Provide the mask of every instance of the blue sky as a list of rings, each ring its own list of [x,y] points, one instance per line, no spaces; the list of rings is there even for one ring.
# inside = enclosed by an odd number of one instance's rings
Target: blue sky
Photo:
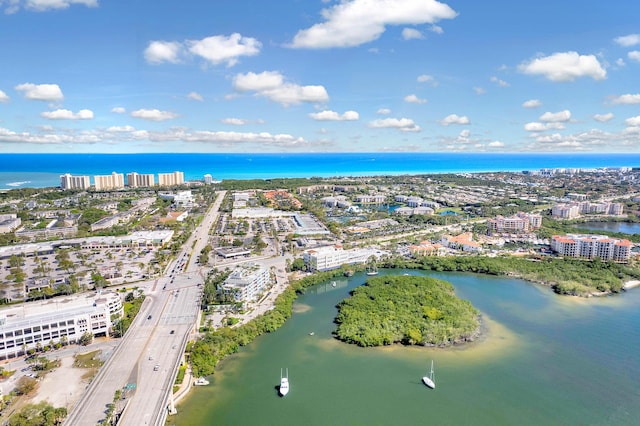
[[[155,0],[0,0],[0,152],[459,152],[638,152],[640,148],[640,2],[625,0],[570,2],[557,1],[471,0],[434,1],[430,0]]]

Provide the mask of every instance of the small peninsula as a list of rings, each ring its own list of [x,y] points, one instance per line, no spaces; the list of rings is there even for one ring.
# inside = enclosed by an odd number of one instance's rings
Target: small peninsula
[[[459,299],[454,293],[453,287],[450,283],[429,277],[409,276],[383,276],[369,279],[366,284],[353,291],[352,296],[342,301],[338,306],[339,311],[335,321],[338,325],[335,335],[339,340],[365,347],[388,345],[399,343],[407,345],[446,346],[473,340],[480,332],[479,312],[467,301]]]

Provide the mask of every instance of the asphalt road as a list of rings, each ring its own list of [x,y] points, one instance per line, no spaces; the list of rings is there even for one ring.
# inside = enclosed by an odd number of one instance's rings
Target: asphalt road
[[[206,244],[210,228],[217,218],[220,205],[226,193],[221,192],[204,219],[185,244],[183,249],[169,267],[166,276],[146,284],[150,290],[137,317],[112,355],[98,373],[65,421],[65,425],[97,425],[104,419],[108,404],[112,403],[115,392],[129,385],[133,391],[127,393],[126,407],[119,425],[163,425],[173,385],[186,344],[194,328],[199,311],[199,299],[203,280],[194,261]]]

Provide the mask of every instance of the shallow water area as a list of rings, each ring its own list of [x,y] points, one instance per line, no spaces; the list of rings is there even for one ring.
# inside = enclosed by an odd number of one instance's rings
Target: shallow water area
[[[423,424],[427,412],[431,424],[635,424],[640,415],[640,394],[636,379],[640,373],[640,290],[606,298],[577,300],[553,294],[550,289],[519,280],[467,274],[439,273],[427,275],[451,281],[459,297],[469,300],[482,312],[485,333],[476,341],[459,347],[435,348],[393,346],[380,348],[359,348],[333,339],[335,305],[367,279],[362,273],[337,281],[334,288],[330,282],[310,288],[296,301],[292,318],[278,331],[261,337],[221,363],[209,386],[196,388],[186,401],[178,407],[179,414],[170,418],[169,424],[182,425],[205,424],[236,425],[353,424],[358,425]],[[284,398],[277,396],[280,368],[288,368],[292,391]],[[430,390],[420,382],[423,377],[434,359],[436,390]],[[386,270],[380,274],[427,274],[422,271]]]

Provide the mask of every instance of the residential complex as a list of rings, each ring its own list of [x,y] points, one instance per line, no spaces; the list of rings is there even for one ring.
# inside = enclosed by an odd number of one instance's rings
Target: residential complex
[[[529,214],[520,212],[515,215],[510,217],[497,216],[495,219],[488,219],[487,223],[490,233],[501,233],[505,232],[526,233],[533,229],[539,229],[542,225],[542,216],[538,214]]]
[[[171,173],[158,173],[158,186],[174,186],[184,184],[184,176],[183,172],[178,171]]]
[[[612,238],[607,236],[599,235],[568,234],[565,236],[556,235],[552,237],[551,246],[552,250],[563,256],[590,259],[599,258],[603,260],[612,260],[618,262],[628,262],[631,255],[632,244],[629,240]]]
[[[121,173],[112,172],[112,175],[100,175],[94,176],[94,184],[95,190],[102,191],[107,190],[120,189],[124,189],[124,175]]]
[[[128,187],[132,188],[145,187],[151,187],[155,186],[155,178],[154,174],[139,174],[136,172],[132,172],[127,174],[127,183]]]
[[[91,185],[89,176],[73,176],[68,173],[60,176],[60,186],[62,189],[66,189],[70,190],[75,189],[89,189]]]
[[[556,204],[552,209],[552,217],[557,218],[570,219],[578,217],[582,214],[598,214],[621,215],[623,214],[623,203],[612,203],[608,202],[598,203],[593,203],[586,201],[580,201],[582,202],[577,202]]]
[[[123,315],[123,305],[119,295],[115,293],[97,294],[90,296],[85,295],[72,296],[62,300],[50,300],[26,303],[0,310],[0,361],[26,354],[28,350],[45,346],[51,343],[76,343],[87,331],[93,335],[106,335],[112,327],[111,317],[118,318]]]
[[[253,263],[245,263],[237,266],[226,279],[222,285],[222,292],[232,297],[235,301],[242,302],[255,301],[262,292],[269,287],[271,283],[270,272],[267,267]]]
[[[17,217],[17,214],[0,214],[0,233],[8,233],[13,231],[19,227],[21,223],[21,219]]]
[[[382,251],[369,249],[358,249],[344,250],[340,244],[324,246],[306,250],[303,254],[303,260],[308,271],[313,272],[321,272],[336,269],[345,264],[365,264],[371,257],[380,258],[388,253]]]

